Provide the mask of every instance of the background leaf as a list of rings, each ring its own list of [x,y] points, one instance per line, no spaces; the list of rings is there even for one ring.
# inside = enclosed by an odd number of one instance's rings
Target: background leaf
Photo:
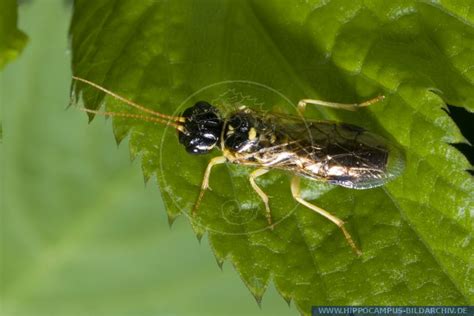
[[[445,102],[462,106],[472,111],[474,107],[473,18],[467,1],[361,1],[343,0],[321,1],[140,1],[85,1],[77,0],[71,27],[74,73],[164,113],[178,113],[201,98],[222,105],[240,103],[294,114],[293,104],[303,97],[353,103],[382,93],[388,97],[385,102],[356,113],[315,109],[308,111],[310,117],[341,120],[360,125],[392,139],[406,150],[406,170],[400,178],[385,187],[366,191],[356,191],[307,183],[306,197],[347,221],[365,253],[360,259],[354,256],[336,227],[308,210],[296,206],[290,195],[287,173],[273,172],[261,178],[260,184],[270,195],[274,218],[281,221],[274,231],[264,230],[265,224],[261,203],[248,184],[248,169],[238,166],[217,167],[210,182],[215,191],[206,195],[197,220],[192,222],[198,237],[207,232],[218,261],[230,260],[251,292],[260,300],[271,279],[286,301],[294,300],[302,313],[309,313],[311,304],[466,304],[474,300],[472,267],[473,251],[472,237],[473,181],[464,170],[470,167],[465,157],[448,144],[465,140],[443,109]],[[113,121],[115,137],[119,142],[129,134],[131,156],[140,158],[145,179],[157,176],[170,219],[189,211],[197,195],[202,173],[210,157],[190,157],[179,145],[174,134],[148,123],[117,119]],[[111,111],[132,111],[126,107],[79,83],[74,90],[90,108],[98,108],[104,100]],[[236,80],[254,81],[258,85]]]
[[[0,74],[0,91],[6,126],[4,143],[0,147],[1,168],[0,209],[0,314],[7,316],[60,316],[191,315],[198,316],[221,315],[263,315],[261,311],[233,269],[224,267],[223,271],[216,271],[216,263],[207,244],[199,246],[186,222],[178,221],[171,231],[155,184],[144,187],[138,163],[131,165],[126,145],[118,149],[111,140],[110,124],[95,124],[88,126],[82,112],[73,109],[67,110],[71,73],[67,34],[71,10],[62,1],[35,1],[20,8],[21,28],[28,32],[32,40],[28,50]],[[295,315],[272,288],[264,303],[265,315]]]
[[[22,50],[27,42],[27,37],[24,33],[17,29],[17,0],[2,0],[0,3],[0,70],[4,67],[7,62],[15,58]]]

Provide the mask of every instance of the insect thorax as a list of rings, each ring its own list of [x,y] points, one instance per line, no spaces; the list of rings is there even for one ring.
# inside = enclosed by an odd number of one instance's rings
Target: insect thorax
[[[258,157],[252,154],[260,153],[264,150],[269,148],[278,142],[281,138],[276,127],[264,116],[258,115],[247,109],[243,109],[233,113],[224,121],[223,132],[221,143],[221,148],[226,156],[231,160],[240,160],[239,163],[246,162],[251,163],[253,159]]]

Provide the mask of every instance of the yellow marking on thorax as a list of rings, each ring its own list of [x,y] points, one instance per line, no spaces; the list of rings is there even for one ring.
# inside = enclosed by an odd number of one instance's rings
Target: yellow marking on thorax
[[[257,135],[256,129],[252,127],[249,132],[248,135],[248,139],[251,140],[255,140]]]
[[[273,144],[275,143],[276,139],[276,138],[275,134],[272,134],[270,139],[270,143]]]

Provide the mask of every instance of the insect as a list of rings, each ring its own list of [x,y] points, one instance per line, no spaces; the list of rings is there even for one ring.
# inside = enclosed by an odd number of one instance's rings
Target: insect
[[[148,115],[114,112],[103,112],[87,109],[81,109],[86,112],[108,116],[128,117],[173,126],[178,132],[178,140],[191,155],[205,154],[215,149],[221,150],[221,155],[211,159],[204,173],[200,191],[192,212],[195,216],[206,191],[209,187],[209,179],[214,166],[228,162],[257,168],[250,174],[249,181],[251,186],[262,200],[265,207],[265,214],[269,225],[273,229],[273,224],[268,196],[257,184],[255,180],[273,169],[285,170],[293,174],[291,182],[291,193],[296,201],[328,219],[340,228],[349,245],[359,256],[361,252],[344,225],[344,221],[325,210],[303,199],[300,193],[300,181],[301,177],[354,189],[367,189],[380,186],[399,175],[403,169],[404,157],[400,149],[385,139],[362,128],[354,125],[328,121],[304,120],[299,116],[292,116],[273,113],[256,111],[246,107],[242,107],[223,117],[217,108],[205,101],[200,101],[188,108],[179,116],[166,115],[147,108],[112,92],[86,79],[73,77],[76,80],[92,86],[133,107]],[[298,104],[298,110],[302,114],[308,104],[347,110],[355,110],[381,101],[385,97],[379,96],[365,102],[357,104],[346,104],[307,99],[301,100]]]

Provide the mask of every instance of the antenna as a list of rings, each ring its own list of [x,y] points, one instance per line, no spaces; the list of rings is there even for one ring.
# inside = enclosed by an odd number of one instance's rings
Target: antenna
[[[185,130],[184,126],[183,126],[178,123],[173,122],[159,118],[153,117],[137,114],[117,112],[98,111],[85,108],[79,108],[81,111],[89,113],[93,113],[97,115],[100,115],[110,117],[124,117],[128,118],[139,119],[150,122],[158,123],[171,126],[184,133],[186,131]]]
[[[121,101],[141,111],[166,119],[178,122],[184,122],[186,118],[177,116],[172,116],[164,114],[154,111],[136,103],[117,94],[95,83],[80,77],[72,76],[73,79],[87,84],[98,89],[120,101]],[[93,111],[89,113],[94,113]],[[111,111],[107,113],[112,113]],[[94,114],[99,114],[98,112]],[[107,112],[102,112],[105,113]],[[111,116],[113,115],[108,115]]]

